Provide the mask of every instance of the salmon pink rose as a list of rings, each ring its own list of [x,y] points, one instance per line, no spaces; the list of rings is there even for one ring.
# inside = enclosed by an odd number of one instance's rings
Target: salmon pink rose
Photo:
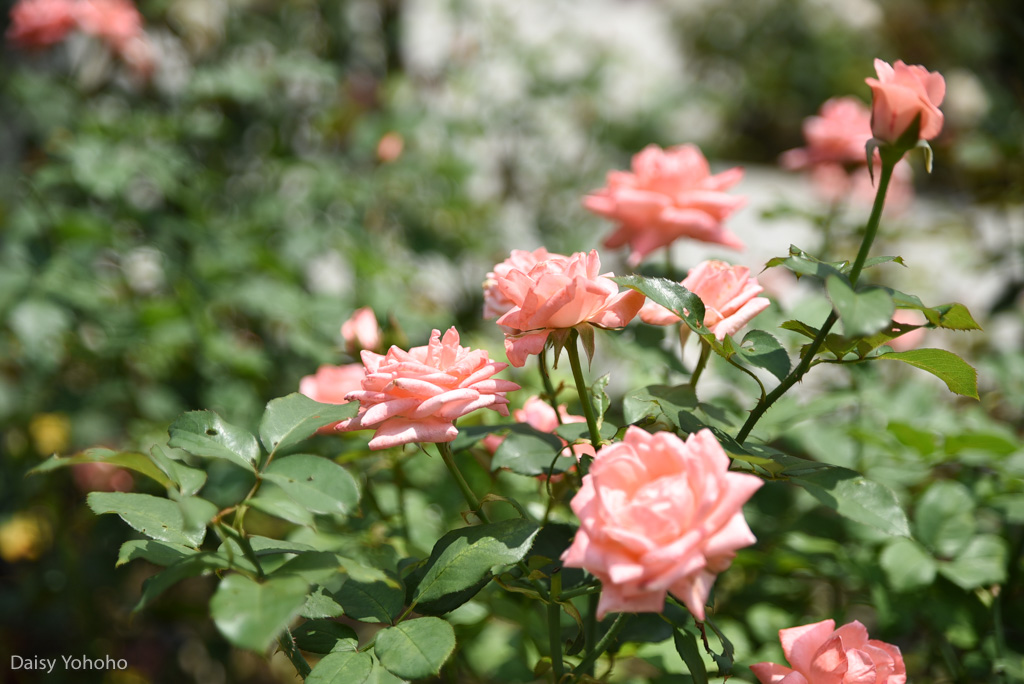
[[[821,164],[865,164],[865,145],[871,137],[871,113],[867,106],[854,97],[830,98],[821,107],[818,115],[805,118],[803,125],[803,134],[808,146],[784,152],[780,160],[783,167],[792,170],[809,168]]]
[[[347,403],[346,397],[350,392],[360,390],[362,386],[362,381],[365,376],[365,369],[362,363],[354,363],[340,366],[324,365],[319,367],[315,375],[305,376],[300,380],[299,389],[300,393],[320,403],[339,404]],[[337,422],[319,429],[318,433],[329,434],[335,430]]]
[[[661,612],[668,591],[680,599],[697,619],[704,620],[706,602],[716,575],[729,567],[737,550],[756,541],[743,516],[742,506],[763,483],[759,477],[729,471],[729,458],[708,429],[691,434],[685,442],[669,431],[650,434],[632,425],[622,441],[601,447],[570,506],[582,522],[572,544],[562,557],[565,566],[585,569],[603,582],[598,612],[599,619],[609,612]]]
[[[586,324],[604,328],[621,328],[634,318],[644,302],[645,296],[633,290],[620,292],[617,284],[609,279],[612,273],[600,274],[601,265],[597,251],[576,253],[568,257],[553,254],[526,270],[512,267],[503,273],[495,271],[496,287],[514,306],[496,321],[506,331],[505,348],[512,366],[523,367],[528,356],[542,351],[550,333]]]
[[[618,223],[618,229],[604,241],[604,246],[611,248],[629,245],[631,252],[628,263],[635,267],[650,253],[683,237],[726,246],[738,250],[743,248],[743,242],[723,225],[723,221],[733,212],[745,204],[745,198],[729,195],[725,192],[742,179],[743,171],[739,166],[712,176],[706,158],[695,145],[687,144],[665,150],[651,144],[632,158],[632,172],[612,171],[607,175],[607,185],[585,197],[583,203],[588,210]]]
[[[363,349],[375,351],[381,343],[381,331],[373,310],[369,307],[363,307],[355,311],[352,316],[341,325],[341,336],[345,343],[346,350],[353,354]]]
[[[782,649],[792,668],[769,662],[756,663],[749,667],[762,684],[904,684],[907,680],[904,662],[899,647],[876,640],[869,640],[866,628],[856,620],[837,629],[833,620],[829,620],[779,631]]]
[[[531,396],[524,404],[522,408],[513,411],[513,418],[520,423],[526,423],[538,431],[552,433],[562,424],[587,422],[584,416],[569,414],[566,405],[559,405],[557,414],[548,402],[537,396]],[[577,444],[572,446],[572,453],[578,461],[583,454],[594,456],[595,450],[591,444]],[[484,446],[493,454],[504,440],[505,436],[491,435],[487,436],[483,441]],[[563,456],[569,456],[569,446],[561,452]]]
[[[930,140],[936,137],[943,127],[944,117],[938,107],[942,103],[945,93],[945,79],[937,72],[930,72],[921,65],[907,65],[901,60],[892,65],[877,58],[874,63],[878,78],[867,78],[866,82],[872,89],[871,129],[875,138],[888,143],[894,143],[906,132],[916,118],[920,116],[919,140]]]
[[[453,421],[479,408],[489,408],[504,416],[509,415],[505,393],[521,388],[513,382],[492,377],[509,365],[490,360],[485,350],[474,350],[459,345],[459,335],[453,326],[442,336],[439,330],[432,331],[429,344],[404,351],[393,345],[384,356],[364,349],[361,355],[366,373],[359,390],[351,391],[345,398],[359,401],[360,407],[357,416],[338,423],[338,431],[372,429],[376,431],[368,446],[374,450],[417,442],[451,442],[458,434]]]
[[[72,0],[21,0],[10,10],[10,23],[6,36],[11,43],[22,48],[40,48],[53,45],[61,41],[76,25],[74,9],[76,3]]]
[[[78,0],[75,9],[75,15],[79,27],[83,32],[99,37],[120,53],[132,40],[143,36],[143,23],[142,16],[131,0]]]
[[[742,266],[732,266],[722,261],[708,260],[692,268],[681,284],[700,298],[705,306],[704,324],[713,332],[718,340],[735,333],[770,304],[767,298],[757,296],[764,289],[750,273],[749,268]],[[668,325],[678,322],[680,318],[664,307],[648,299],[639,313],[641,320],[652,325]]]
[[[506,276],[513,269],[528,273],[538,263],[553,258],[566,259],[565,255],[550,253],[544,246],[532,251],[513,250],[508,258],[496,265],[493,270],[487,274],[483,284],[484,294],[484,303],[483,318],[488,319],[497,319],[510,310],[516,305],[504,295],[498,285],[498,278]]]

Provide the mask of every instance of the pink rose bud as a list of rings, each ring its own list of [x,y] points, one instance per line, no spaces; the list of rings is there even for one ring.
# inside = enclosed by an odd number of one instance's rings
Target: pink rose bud
[[[559,405],[557,414],[548,402],[537,396],[533,396],[526,400],[521,409],[516,409],[513,413],[514,419],[520,423],[526,423],[538,431],[552,433],[562,424],[579,423],[587,422],[584,416],[569,414],[566,405]],[[595,452],[594,447],[589,444],[575,444],[571,450],[578,461],[583,454],[594,456]],[[493,454],[504,440],[504,436],[490,435],[483,440],[485,447]],[[561,455],[568,456],[570,450],[568,445]],[[563,444],[568,444],[564,439]]]
[[[765,661],[751,665],[750,669],[762,684],[899,684],[907,682],[904,662],[900,650],[895,646],[876,640],[869,640],[866,628],[856,620],[837,629],[833,620],[829,620],[779,631],[782,649],[792,668]]]
[[[360,390],[350,392],[346,398],[360,402],[359,413],[353,418],[341,422],[337,428],[340,432],[372,428],[376,431],[368,446],[374,450],[418,442],[450,442],[459,434],[453,423],[458,418],[480,408],[489,408],[504,416],[509,416],[507,392],[521,389],[516,383],[492,377],[509,365],[490,360],[485,350],[473,350],[459,345],[459,335],[453,326],[441,337],[440,330],[433,331],[428,345],[404,351],[394,346],[384,355],[364,350],[361,355],[366,371]]]
[[[514,269],[524,272],[529,272],[536,264],[552,258],[567,259],[564,255],[551,253],[543,246],[531,252],[523,250],[513,250],[508,258],[494,267],[493,271],[488,273],[483,284],[484,294],[484,303],[483,318],[488,319],[496,319],[515,307],[514,303],[503,294],[498,286],[498,278],[507,276],[508,272]]]
[[[341,325],[341,335],[347,351],[352,354],[364,349],[373,351],[377,349],[381,343],[381,331],[374,313],[370,307],[364,307],[355,311],[351,317]]]
[[[362,381],[365,376],[365,369],[362,363],[355,363],[339,366],[321,365],[315,375],[305,376],[300,380],[299,389],[300,393],[320,403],[339,404],[347,403],[346,396],[351,392],[361,389]],[[319,429],[318,433],[327,434],[333,432],[339,423],[335,423]]]
[[[604,241],[604,247],[615,248],[628,244],[631,250],[628,263],[635,267],[650,253],[683,237],[726,246],[738,250],[743,248],[743,243],[722,224],[725,218],[745,204],[745,198],[729,195],[724,192],[742,180],[743,170],[737,167],[712,176],[706,159],[697,146],[687,144],[663,150],[651,144],[632,158],[632,172],[613,171],[608,174],[606,186],[586,196],[583,201],[585,208],[618,224],[618,229]]]
[[[738,549],[756,542],[743,516],[742,506],[763,483],[757,476],[729,471],[729,458],[708,429],[690,435],[685,442],[670,432],[650,433],[631,425],[622,441],[601,447],[570,506],[582,522],[571,547],[561,556],[565,566],[583,568],[601,580],[602,592],[598,610],[599,619],[609,612],[661,612],[668,591],[680,599],[697,619],[704,620],[706,602],[716,575],[729,567]]]
[[[600,257],[593,249],[589,254],[580,252],[567,257],[552,255],[528,269],[510,268],[504,273],[495,272],[495,283],[501,294],[514,305],[496,321],[506,331],[505,348],[512,366],[522,367],[529,355],[540,354],[550,333],[557,330],[568,329],[584,323],[604,328],[624,327],[639,311],[645,299],[644,295],[632,290],[620,292],[617,284],[609,279],[612,273],[600,274]]]
[[[755,278],[749,275],[749,268],[741,266],[732,266],[722,261],[708,260],[692,268],[681,284],[700,298],[705,306],[704,324],[713,332],[719,341],[734,333],[771,304],[767,298],[756,296],[764,290]],[[680,321],[679,317],[655,302],[648,300],[640,311],[640,320],[653,325],[669,325]]]
[[[873,99],[872,103],[871,128],[874,137],[885,142],[893,143],[902,137],[916,118],[920,116],[919,140],[930,140],[936,137],[942,129],[944,119],[939,107],[945,95],[945,79],[937,72],[931,72],[919,65],[909,66],[899,60],[892,66],[877,58],[874,63],[879,79],[867,78],[866,83],[871,87]]]
[[[76,3],[72,0],[19,0],[10,11],[10,23],[5,37],[14,45],[26,49],[46,47],[60,42],[76,25],[74,10]]]

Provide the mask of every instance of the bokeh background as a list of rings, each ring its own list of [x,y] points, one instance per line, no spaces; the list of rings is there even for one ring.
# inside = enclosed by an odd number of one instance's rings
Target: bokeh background
[[[113,566],[128,529],[113,516],[98,518],[83,503],[91,488],[150,486],[122,473],[80,470],[25,477],[43,459],[96,445],[142,450],[166,440],[166,426],[182,411],[209,407],[236,424],[254,426],[267,400],[296,390],[300,377],[344,358],[337,329],[356,307],[371,306],[398,342],[422,344],[431,329],[457,325],[464,335],[500,352],[500,334],[480,318],[483,275],[514,248],[570,252],[597,247],[610,226],[582,210],[580,198],[647,144],[698,143],[717,170],[742,163],[748,175],[736,191],[752,199],[730,225],[752,248],[739,258],[756,268],[794,242],[812,251],[820,246],[824,206],[805,177],[778,169],[779,153],[802,144],[801,122],[830,97],[852,94],[866,101],[874,57],[923,64],[947,77],[946,128],[935,142],[935,172],[915,166],[916,198],[905,212],[886,220],[879,253],[896,248],[912,268],[892,275],[932,304],[962,300],[987,331],[979,335],[935,334],[928,344],[960,351],[979,368],[982,402],[958,401],[918,375],[827,377],[829,401],[780,405],[772,420],[791,422],[789,449],[855,468],[896,489],[909,510],[937,506],[954,539],[918,529],[936,563],[954,563],[976,539],[986,539],[963,573],[899,573],[891,541],[826,516],[773,518],[794,504],[760,497],[751,523],[762,543],[721,581],[746,618],[726,623],[743,663],[777,655],[776,631],[807,615],[833,612],[870,623],[872,635],[901,645],[914,682],[1022,682],[1024,498],[1024,309],[1024,12],[1018,0],[724,0],[682,3],[654,0],[139,0],[154,68],[144,76],[92,38],[79,35],[42,50],[0,49],[0,670],[9,682],[43,681],[38,674],[9,671],[10,655],[124,657],[132,666],[124,672],[54,673],[46,682],[292,682],[289,663],[231,649],[206,616],[209,582],[189,579],[139,615],[130,614],[152,565]],[[669,642],[651,645],[616,681],[688,682]],[[529,681],[529,672],[498,648],[469,677],[452,668],[447,681]],[[618,359],[608,346],[619,392],[661,375],[650,359]],[[801,287],[773,281],[788,318],[803,312]],[[838,253],[856,237],[838,222],[830,247]],[[711,251],[687,248],[672,255],[684,268]],[[834,525],[833,544],[804,533],[811,526]],[[510,634],[507,625],[483,635],[498,644]],[[624,256],[608,254],[604,262],[621,271]],[[14,2],[0,1],[0,29]],[[856,227],[858,207],[843,218]]]

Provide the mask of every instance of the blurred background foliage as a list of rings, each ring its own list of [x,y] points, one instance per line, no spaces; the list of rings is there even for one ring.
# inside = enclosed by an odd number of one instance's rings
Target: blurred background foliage
[[[989,207],[1004,237],[986,248],[965,217],[959,238],[981,247],[1002,285],[975,316],[1003,334],[972,339],[969,359],[981,361],[983,402],[967,407],[903,375],[852,378],[811,409],[802,402],[773,410],[770,429],[792,452],[853,467],[894,488],[914,518],[923,508],[949,523],[896,542],[821,514],[791,488],[765,487],[748,515],[760,543],[719,581],[736,620],[724,620],[742,663],[779,658],[776,629],[832,615],[865,621],[875,637],[899,644],[916,682],[1012,681],[1022,673],[1022,593],[1024,359],[1022,355],[1020,206],[1024,191],[1024,17],[1016,0],[965,3],[952,0],[725,0],[690,3],[614,0],[500,3],[489,0],[266,0],[142,0],[139,5],[158,60],[152,77],[144,80],[81,37],[42,51],[0,53],[0,641],[5,666],[12,654],[128,657],[129,672],[55,674],[49,681],[171,682],[290,681],[290,665],[229,649],[206,618],[207,584],[192,580],[138,616],[129,615],[147,568],[111,568],[126,527],[94,516],[82,505],[87,489],[127,485],[89,472],[24,478],[43,458],[96,445],[135,449],[166,440],[165,427],[181,411],[209,407],[239,425],[253,426],[267,400],[290,392],[321,364],[343,361],[337,327],[359,305],[391,318],[396,341],[422,344],[430,329],[454,325],[500,350],[496,332],[479,318],[482,278],[513,247],[575,251],[595,247],[607,227],[580,209],[579,198],[646,144],[699,143],[710,159],[772,166],[781,151],[802,144],[800,122],[829,97],[853,93],[866,99],[872,58],[922,63],[947,76],[946,129],[934,145],[938,162],[926,190],[955,211]],[[448,673],[448,681],[470,681],[468,667],[493,681],[527,681],[515,617],[460,627],[480,644]],[[686,681],[670,643],[645,646],[616,674],[620,681]],[[777,230],[778,254],[786,249],[784,227]]]

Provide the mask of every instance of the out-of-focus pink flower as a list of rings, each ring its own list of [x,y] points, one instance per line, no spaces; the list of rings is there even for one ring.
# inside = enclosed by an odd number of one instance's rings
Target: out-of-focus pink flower
[[[738,250],[743,248],[743,242],[723,225],[723,221],[733,212],[745,204],[745,199],[724,192],[742,180],[743,170],[737,167],[712,176],[707,160],[697,146],[686,144],[665,150],[651,144],[632,158],[632,172],[614,171],[608,173],[606,186],[586,196],[582,202],[588,210],[618,223],[618,229],[604,241],[604,245],[613,249],[628,244],[631,250],[629,265],[636,266],[650,253],[683,237],[726,246]]]
[[[315,375],[305,376],[300,380],[299,389],[300,393],[320,403],[341,404],[347,403],[346,396],[351,392],[360,390],[367,371],[361,362],[339,366],[325,365],[320,366]],[[318,429],[319,434],[329,434],[335,431],[338,422]]]
[[[376,154],[379,161],[383,163],[387,163],[395,161],[401,156],[404,148],[404,139],[399,133],[392,131],[383,135],[378,142],[376,150]]]
[[[888,345],[898,352],[907,351],[919,347],[922,343],[926,334],[926,330],[924,327],[915,329],[900,336],[888,342]],[[923,314],[914,310],[908,310],[898,309],[893,316],[893,322],[914,325],[922,325],[928,321]]]
[[[850,97],[828,99],[822,106],[818,115],[805,118],[802,131],[808,146],[786,151],[779,159],[783,167],[791,170],[804,169],[822,164],[864,164],[866,155],[865,145],[871,137],[870,110],[858,99]]]
[[[729,567],[737,550],[756,541],[743,516],[742,506],[763,483],[753,475],[729,472],[729,459],[710,431],[705,428],[683,440],[669,432],[648,433],[631,425],[622,441],[601,447],[570,506],[582,522],[571,547],[562,555],[565,566],[584,568],[603,582],[598,612],[599,619],[609,612],[661,612],[668,591],[680,599],[697,619],[705,619],[704,607],[716,575]]]
[[[538,431],[552,433],[558,428],[560,424],[581,423],[586,421],[585,417],[569,414],[566,405],[559,405],[557,414],[548,402],[537,396],[531,396],[524,404],[522,408],[513,411],[513,418],[520,423],[526,423]],[[483,445],[493,454],[504,440],[504,436],[492,434],[484,438]],[[583,454],[594,456],[595,450],[591,444],[577,444],[572,446],[571,451],[578,461]],[[566,456],[571,455],[568,445],[561,455]]]
[[[856,620],[836,629],[834,620],[829,620],[779,631],[782,649],[792,668],[769,662],[756,663],[749,667],[762,684],[904,684],[907,680],[904,662],[899,648],[878,640],[869,640],[866,628]]]
[[[130,41],[143,35],[143,21],[141,15],[131,0],[79,0],[75,5],[75,17],[79,28],[85,33],[99,37],[120,53]]]
[[[873,177],[864,163],[850,171],[838,164],[818,164],[811,169],[811,178],[816,190],[821,198],[828,203],[834,203],[850,198],[862,205],[870,206],[873,202],[877,191],[876,180],[880,173],[880,161],[876,153]],[[886,196],[884,211],[890,215],[895,215],[905,210],[913,202],[914,193],[912,168],[906,160],[902,160],[895,165]]]
[[[373,310],[369,307],[363,307],[355,311],[351,317],[344,322],[341,327],[341,335],[348,353],[354,354],[363,349],[373,351],[377,350],[381,343],[381,331]]]
[[[617,328],[625,326],[637,314],[646,297],[633,290],[620,292],[617,284],[609,279],[612,273],[600,274],[600,260],[596,250],[586,253],[576,253],[568,257],[553,256],[537,263],[527,271],[512,267],[502,274],[495,272],[496,287],[514,306],[496,321],[506,330],[505,346],[508,357],[513,366],[522,367],[528,355],[541,353],[550,332],[572,328],[581,324],[589,324],[604,328]]]
[[[45,47],[60,42],[76,26],[75,7],[77,3],[73,0],[21,0],[10,10],[10,23],[6,35],[7,39],[16,46],[27,49]]]
[[[450,442],[458,435],[454,420],[479,408],[490,408],[505,416],[509,415],[505,393],[521,388],[513,382],[492,377],[509,365],[490,360],[487,352],[459,346],[459,334],[453,326],[441,337],[440,330],[433,331],[428,345],[404,351],[394,346],[384,355],[364,350],[361,354],[366,370],[361,389],[348,393],[347,399],[360,401],[359,413],[353,418],[340,422],[338,431],[376,429],[368,447],[375,450],[415,442]]]
[[[132,490],[134,483],[132,476],[128,471],[109,463],[94,462],[96,463],[83,463],[71,467],[73,479],[78,489],[83,492],[99,491],[104,492],[127,492]]]
[[[937,72],[929,72],[925,67],[918,65],[907,65],[901,60],[892,65],[877,58],[874,63],[878,78],[865,78],[872,91],[871,128],[874,137],[889,143],[895,142],[905,133],[916,117],[920,116],[919,139],[930,140],[937,136],[942,129],[944,118],[939,108],[945,96],[945,79]]]
[[[756,279],[750,276],[749,268],[742,266],[732,266],[722,261],[710,260],[699,264],[691,270],[681,284],[700,298],[705,306],[704,324],[713,332],[719,341],[734,333],[771,304],[767,298],[756,296],[764,290]],[[655,325],[667,325],[679,322],[680,318],[664,307],[648,299],[639,313],[640,317],[644,322]]]
[[[549,252],[546,248],[540,247],[531,252],[523,250],[513,250],[508,258],[494,267],[493,271],[488,273],[483,284],[484,294],[484,303],[483,318],[488,319],[496,319],[515,307],[515,303],[506,297],[498,286],[498,278],[507,276],[508,272],[514,269],[527,273],[540,262],[553,258],[568,259],[563,255]]]

